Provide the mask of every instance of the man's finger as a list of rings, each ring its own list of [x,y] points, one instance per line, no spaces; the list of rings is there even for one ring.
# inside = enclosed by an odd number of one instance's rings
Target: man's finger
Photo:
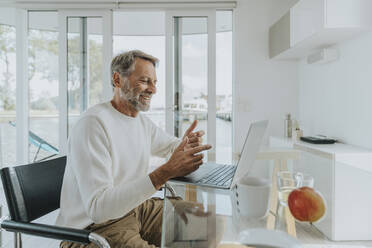
[[[199,130],[201,131],[197,131],[196,134],[195,132],[196,136],[200,137],[204,135],[206,133],[202,130]]]
[[[188,142],[189,138],[188,140],[188,137],[184,137],[182,141],[179,145],[176,150],[179,151],[183,151],[185,147]]]
[[[186,131],[184,135],[185,136],[187,136],[192,133],[192,132],[195,128],[197,125],[197,120],[194,120],[194,121]]]
[[[189,155],[197,153],[202,151],[211,149],[212,146],[207,144],[207,145],[198,146],[194,148],[193,148],[186,152],[189,154]]]
[[[198,136],[194,136],[192,137],[188,136],[189,140],[189,143],[194,143],[199,142],[197,143],[202,143],[203,139],[203,138]]]
[[[189,148],[193,148],[198,146],[201,145],[197,142],[192,142],[194,143],[189,143],[188,146]]]
[[[203,154],[199,154],[197,155],[196,155],[192,158],[191,162],[194,162],[192,163],[197,162],[203,159],[204,155]]]
[[[199,137],[193,137],[189,138],[189,143],[194,143],[199,141]]]
[[[199,169],[199,168],[203,163],[203,162],[201,159],[200,161],[194,162],[192,165],[194,169],[194,171]]]
[[[193,166],[197,167],[198,169],[199,167],[199,166],[203,164],[203,161],[201,160],[198,161],[193,163]]]

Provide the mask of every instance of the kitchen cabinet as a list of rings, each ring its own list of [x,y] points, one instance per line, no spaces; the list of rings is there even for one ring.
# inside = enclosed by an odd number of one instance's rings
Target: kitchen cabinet
[[[300,159],[293,162],[293,170],[300,171],[314,176],[314,188],[320,191],[326,199],[327,209],[326,215],[324,219],[314,225],[331,240],[339,241],[356,240],[372,240],[372,198],[371,194],[372,184],[372,150],[362,148],[345,144],[338,143],[330,145],[315,145],[295,140],[277,137],[270,137],[270,147],[293,148],[300,151]]]
[[[269,52],[270,58],[279,59],[299,59],[317,51],[322,48],[328,47],[339,43],[345,40],[350,39],[366,31],[372,30],[372,16],[370,13],[372,10],[372,1],[368,0],[300,0],[284,15],[275,23],[269,28]]]

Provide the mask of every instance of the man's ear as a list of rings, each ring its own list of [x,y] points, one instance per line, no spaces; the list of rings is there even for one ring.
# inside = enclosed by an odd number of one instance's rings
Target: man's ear
[[[114,72],[113,77],[113,85],[115,88],[118,87],[120,88],[121,87],[120,84],[120,80],[121,82],[120,77],[120,73],[116,72]]]

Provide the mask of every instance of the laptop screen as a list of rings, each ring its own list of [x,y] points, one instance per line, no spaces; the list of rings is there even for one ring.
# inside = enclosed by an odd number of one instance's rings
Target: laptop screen
[[[231,188],[235,186],[237,182],[249,172],[253,164],[256,159],[257,154],[259,150],[266,130],[268,125],[268,120],[261,121],[255,122],[251,124],[243,146],[240,158],[238,162],[237,167],[231,186]]]

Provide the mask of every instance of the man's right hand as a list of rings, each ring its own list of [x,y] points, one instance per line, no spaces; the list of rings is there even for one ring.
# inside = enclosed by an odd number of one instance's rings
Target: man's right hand
[[[185,176],[198,169],[203,162],[203,154],[197,154],[203,151],[211,149],[211,145],[202,145],[186,150],[184,149],[188,141],[188,137],[185,137],[177,148],[173,153],[169,161],[154,171],[150,174],[150,178],[154,186],[158,189],[167,181],[172,178],[177,177]]]
[[[184,148],[188,142],[188,138],[186,136],[173,153],[171,157],[167,163],[163,165],[168,172],[169,178],[180,177],[185,176],[198,169],[201,164],[202,166],[204,154],[196,154],[209,149],[212,147],[209,145],[200,145],[196,147],[186,150]]]

